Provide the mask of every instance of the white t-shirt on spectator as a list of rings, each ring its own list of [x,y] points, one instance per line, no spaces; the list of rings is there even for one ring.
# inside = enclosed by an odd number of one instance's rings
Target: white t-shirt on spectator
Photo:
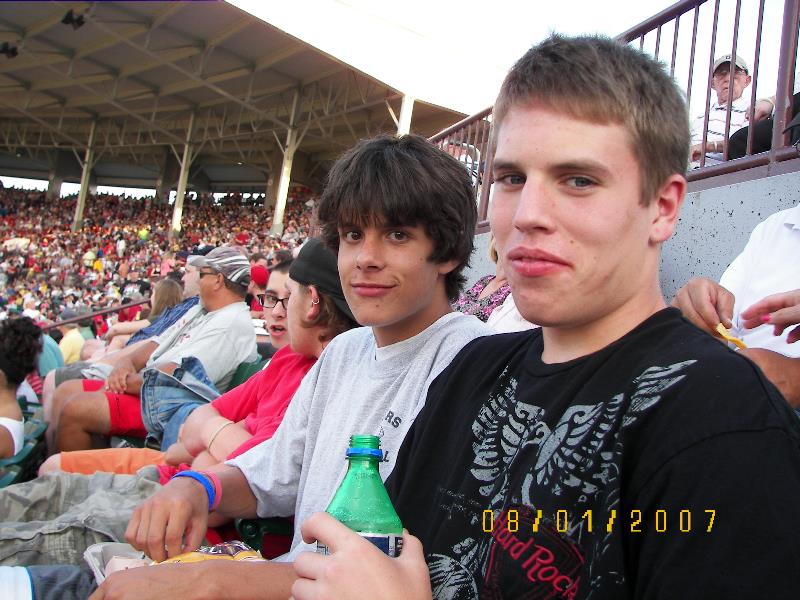
[[[739,313],[766,296],[777,293],[800,289],[800,269],[797,264],[800,253],[800,203],[793,208],[775,213],[755,227],[745,248],[726,270],[720,280],[720,284],[735,295],[735,301],[732,333],[744,341],[749,347],[764,348],[791,357],[800,357],[800,341],[789,345],[785,339],[792,327],[787,328],[781,336],[773,336],[773,326],[767,324],[753,329],[743,329]]]
[[[714,142],[724,140],[727,106],[727,102],[720,104],[713,102],[709,108],[707,142]],[[749,106],[749,96],[743,95],[731,104],[731,112],[729,136],[747,125],[747,110]],[[692,145],[702,143],[705,114],[701,113],[694,120],[692,124]]]
[[[162,334],[150,340],[160,344],[147,362],[147,368],[156,364],[171,363],[180,364],[183,358],[193,356],[200,361],[210,379],[220,391],[226,390],[234,372],[240,363],[256,361],[257,355],[256,339],[248,307],[244,302],[235,302],[215,311],[207,312],[199,304],[191,309],[180,319]]]

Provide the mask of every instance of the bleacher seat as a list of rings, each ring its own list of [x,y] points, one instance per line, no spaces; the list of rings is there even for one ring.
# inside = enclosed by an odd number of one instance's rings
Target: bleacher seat
[[[254,519],[235,519],[235,527],[242,540],[252,548],[259,551],[265,559],[273,559],[289,551],[293,534],[293,523],[291,519],[279,517],[274,518]]]
[[[240,385],[246,381],[252,376],[262,370],[268,361],[267,359],[263,359],[248,363],[241,363],[237,368],[227,389],[230,390]]]
[[[24,432],[25,439],[23,447],[18,453],[9,458],[0,460],[0,488],[13,484],[27,481],[36,477],[40,466],[46,457],[46,445],[44,437],[47,427],[47,423],[33,418],[26,417]]]

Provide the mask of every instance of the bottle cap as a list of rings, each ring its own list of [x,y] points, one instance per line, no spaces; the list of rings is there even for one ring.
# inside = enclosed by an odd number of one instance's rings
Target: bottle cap
[[[346,453],[346,457],[359,457],[357,456],[366,457],[376,457],[382,460],[383,456],[383,452],[379,449],[373,448],[357,448],[349,447]]]

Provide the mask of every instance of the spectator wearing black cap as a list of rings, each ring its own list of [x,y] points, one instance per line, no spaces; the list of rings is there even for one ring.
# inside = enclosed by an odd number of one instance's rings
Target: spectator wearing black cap
[[[171,375],[184,358],[193,357],[201,363],[210,381],[220,390],[226,389],[238,364],[255,360],[257,356],[255,335],[248,309],[243,301],[250,281],[250,266],[246,257],[237,249],[222,245],[204,256],[193,256],[187,265],[198,269],[200,304],[191,309],[163,334],[149,340],[117,365],[105,381],[89,380],[67,381],[57,388],[56,397],[60,399],[53,407],[56,445],[59,451],[90,449],[92,434],[145,436],[139,396],[143,382],[142,371],[146,368],[154,368]]]

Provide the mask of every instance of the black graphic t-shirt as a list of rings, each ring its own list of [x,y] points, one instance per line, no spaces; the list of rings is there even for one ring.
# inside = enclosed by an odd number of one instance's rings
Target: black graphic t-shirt
[[[626,599],[800,598],[800,422],[782,397],[753,364],[685,321],[675,309],[664,309],[600,352],[565,363],[548,365],[541,361],[543,346],[541,331],[484,337],[469,344],[431,386],[426,405],[405,440],[387,487],[404,525],[423,542],[435,598]]]

